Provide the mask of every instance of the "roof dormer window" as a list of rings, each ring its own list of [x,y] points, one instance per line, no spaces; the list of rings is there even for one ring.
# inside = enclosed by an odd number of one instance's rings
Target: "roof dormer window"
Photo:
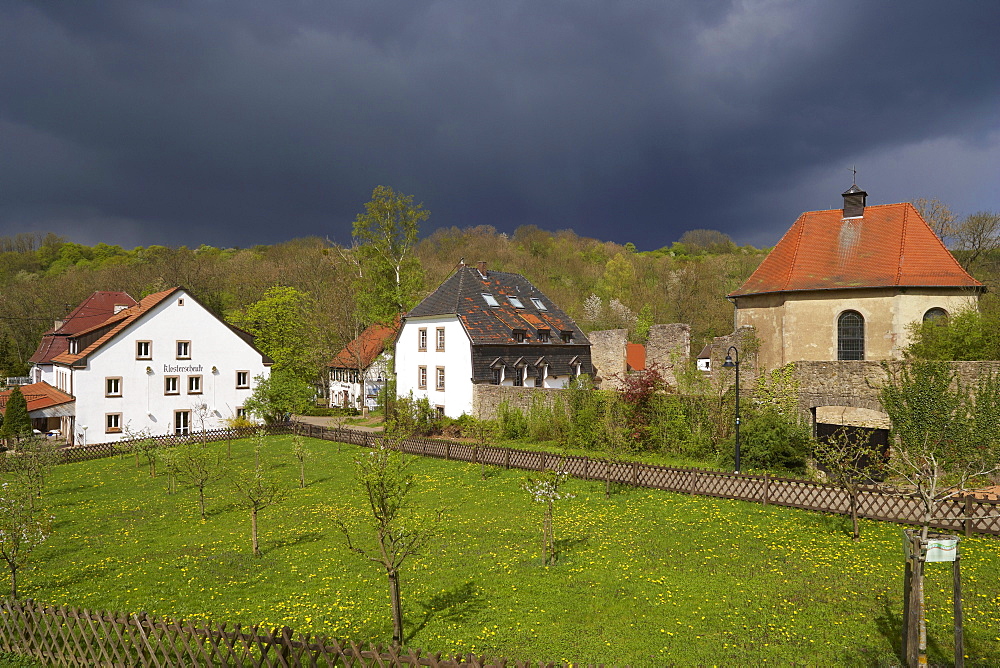
[[[515,342],[520,343],[524,343],[526,335],[526,330],[517,329],[513,330],[512,334]]]
[[[546,329],[541,329],[537,330],[538,343],[550,343],[550,330]]]
[[[515,308],[522,309],[525,307],[518,297],[514,296],[508,296],[508,299]]]
[[[540,311],[546,311],[548,310],[544,303],[538,298],[532,297],[531,301],[536,308]]]
[[[499,303],[494,296],[490,293],[481,293],[483,298],[489,306],[494,307],[499,307]]]
[[[565,343],[573,343],[574,339],[574,332],[570,330],[565,330],[561,332],[562,340]]]

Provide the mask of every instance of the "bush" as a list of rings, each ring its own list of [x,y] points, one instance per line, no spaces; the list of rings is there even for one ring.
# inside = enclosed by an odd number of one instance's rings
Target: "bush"
[[[497,418],[499,422],[501,438],[509,440],[520,440],[529,436],[529,427],[528,418],[518,409],[510,405],[508,402],[504,401],[499,405],[497,413]]]
[[[812,450],[812,440],[808,427],[794,417],[789,417],[770,407],[764,408],[746,413],[741,432],[741,467],[784,470],[790,472],[801,473],[805,471],[806,461]],[[734,462],[735,440],[729,440],[729,446],[722,454],[723,459],[730,464]]]

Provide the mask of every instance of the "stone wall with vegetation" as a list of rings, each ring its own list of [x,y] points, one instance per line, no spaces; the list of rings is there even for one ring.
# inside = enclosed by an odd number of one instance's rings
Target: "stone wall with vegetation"
[[[650,329],[646,349],[646,364],[647,368],[655,364],[662,370],[664,378],[669,385],[676,386],[677,382],[674,368],[682,369],[688,364],[690,357],[690,351],[691,329],[690,325],[682,323],[652,325]]]
[[[618,375],[624,375],[626,371],[626,347],[628,340],[626,329],[591,331],[586,335],[591,342],[591,358],[595,370],[594,383],[603,389],[619,389],[612,376]]]
[[[496,419],[499,406],[505,402],[511,406],[523,411],[527,411],[533,401],[540,400],[550,407],[565,390],[556,388],[541,388],[501,386],[485,384],[474,384],[473,389],[473,415],[480,419]]]

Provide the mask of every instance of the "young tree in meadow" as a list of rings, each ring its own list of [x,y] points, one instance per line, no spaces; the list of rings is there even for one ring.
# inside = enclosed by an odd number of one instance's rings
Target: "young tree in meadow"
[[[467,430],[472,437],[474,442],[474,459],[480,463],[480,473],[481,479],[486,480],[486,471],[484,457],[484,450],[492,444],[500,433],[500,427],[496,420],[480,419],[473,418]]]
[[[22,488],[29,491],[31,499],[41,498],[44,487],[46,477],[55,465],[59,462],[60,454],[55,443],[44,438],[32,436],[20,441],[17,452],[8,452],[4,458],[2,468],[12,476]]]
[[[420,552],[434,535],[440,512],[435,520],[420,519],[414,514],[415,503],[413,495],[416,483],[415,477],[408,470],[411,460],[398,449],[405,436],[398,434],[384,437],[376,448],[355,458],[355,479],[368,511],[371,515],[371,528],[374,535],[374,546],[364,548],[342,520],[336,520],[344,535],[349,549],[384,568],[388,580],[393,624],[393,644],[399,646],[403,639],[403,619],[399,575],[401,567],[407,558]]]
[[[227,475],[227,465],[225,457],[220,451],[200,444],[186,444],[173,448],[174,457],[171,462],[176,478],[181,482],[190,485],[198,490],[200,515],[202,519],[206,519],[205,500],[205,490],[209,485],[222,479]]]
[[[568,473],[552,469],[548,469],[536,477],[529,477],[523,488],[527,491],[534,501],[543,505],[543,522],[542,531],[543,535],[542,550],[543,563],[547,566],[554,564],[557,554],[555,545],[553,520],[554,506],[556,501],[574,498],[575,495],[561,490],[568,478]]]
[[[151,437],[150,432],[146,429],[135,432],[131,431],[127,425],[125,431],[127,438],[130,442],[129,446],[136,458],[136,466],[138,469],[140,462],[140,456],[145,458],[148,468],[150,477],[156,477],[156,465],[161,447],[161,442]]]
[[[306,485],[305,480],[305,462],[311,456],[305,445],[304,437],[300,434],[295,434],[292,439],[293,453],[298,465],[299,473],[299,487],[303,489]]]
[[[816,441],[813,453],[817,463],[826,474],[831,482],[844,489],[848,493],[850,514],[854,541],[860,541],[858,515],[858,499],[863,488],[868,485],[882,482],[888,469],[888,464],[884,455],[878,448],[868,445],[865,438],[859,435],[853,435],[845,428],[834,433],[829,439]]]
[[[414,247],[418,238],[420,224],[430,216],[430,212],[424,209],[422,204],[413,204],[413,197],[395,192],[391,187],[379,186],[372,191],[372,198],[365,206],[365,212],[357,216],[353,226],[354,249],[351,256],[358,268],[355,296],[360,318],[363,322],[389,324],[393,322],[397,315],[406,311],[415,304],[423,284],[423,273],[419,262],[414,255]]]
[[[11,586],[11,599],[17,599],[17,572],[25,565],[33,550],[44,542],[51,533],[52,527],[52,519],[40,505],[36,503],[34,491],[16,483],[7,481],[0,484],[0,555],[10,570]]]
[[[251,525],[251,535],[252,551],[254,556],[260,556],[258,537],[258,517],[261,511],[269,507],[279,504],[287,498],[287,490],[267,476],[260,465],[256,465],[252,471],[242,471],[237,473],[233,479],[233,483],[237,497],[237,507],[250,511]]]

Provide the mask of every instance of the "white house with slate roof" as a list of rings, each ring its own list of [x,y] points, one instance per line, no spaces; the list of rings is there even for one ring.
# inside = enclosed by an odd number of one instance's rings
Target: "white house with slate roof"
[[[53,332],[67,332],[63,340],[54,342],[48,332],[36,353],[36,372],[53,380],[51,384],[75,398],[73,414],[66,416],[64,434],[77,444],[115,441],[127,436],[127,431],[147,431],[154,435],[187,433],[224,426],[224,420],[240,414],[255,385],[255,377],[267,375],[272,362],[253,345],[253,337],[218,318],[180,287],[149,295],[137,303],[122,293],[111,293],[113,303],[123,303],[123,308],[104,309],[83,328],[64,323]],[[73,312],[94,315],[90,308]]]
[[[425,398],[444,415],[455,417],[472,412],[474,384],[553,388],[566,387],[573,376],[593,373],[589,342],[580,327],[525,278],[519,274],[488,271],[484,262],[475,268],[461,265],[439,288],[405,315],[395,348],[396,379],[398,395]]]

